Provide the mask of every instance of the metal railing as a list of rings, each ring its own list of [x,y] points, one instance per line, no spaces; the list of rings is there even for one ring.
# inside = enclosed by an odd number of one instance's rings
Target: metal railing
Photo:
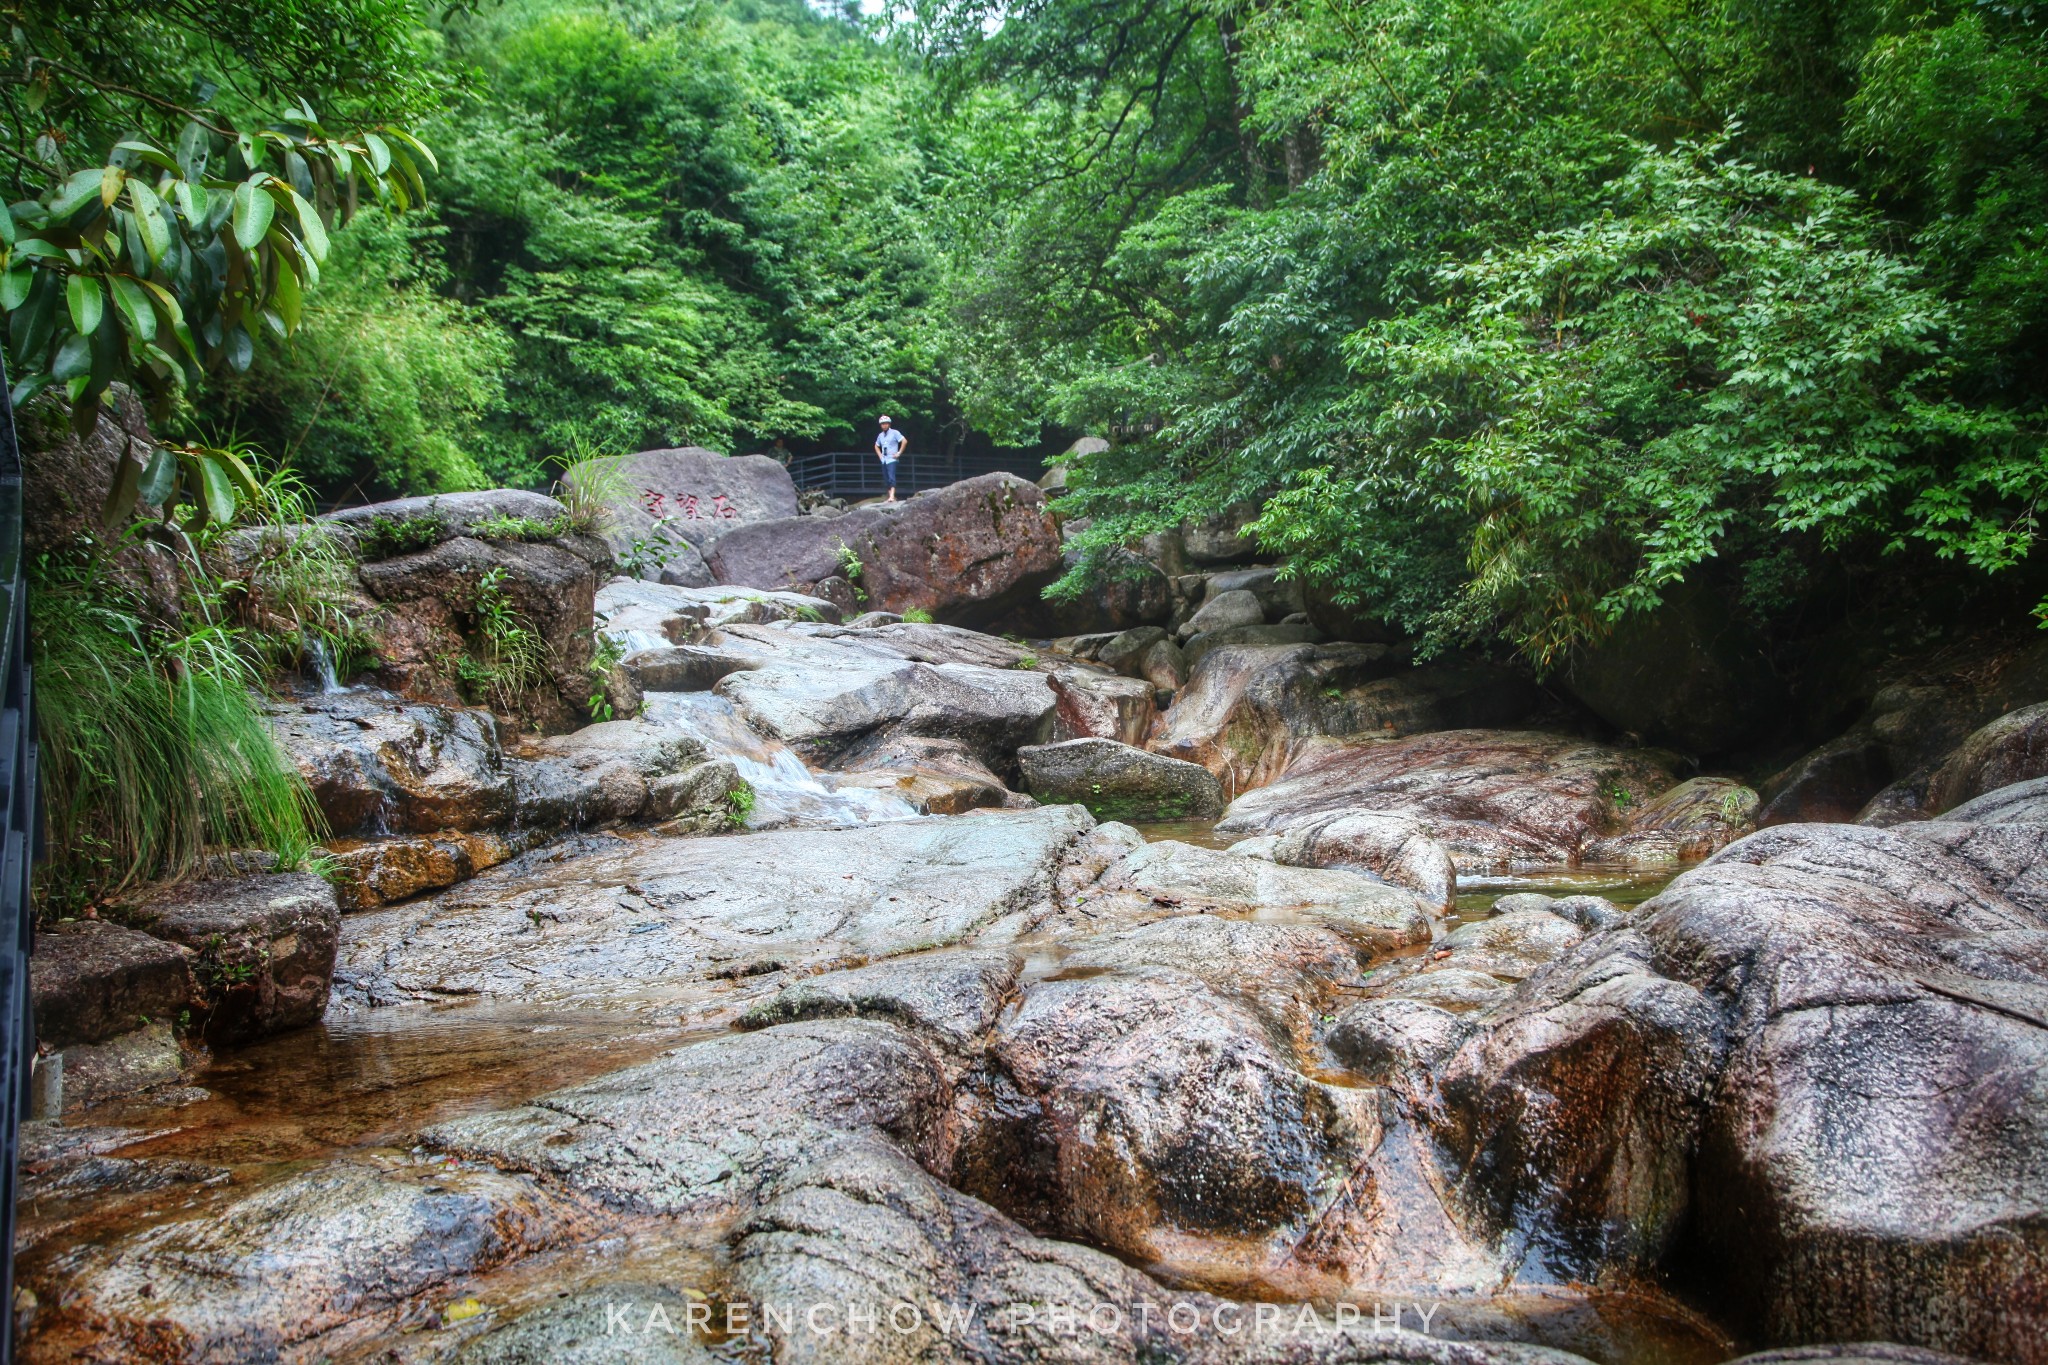
[[[897,485],[900,497],[991,472],[1010,472],[1034,480],[1043,473],[1041,461],[1013,453],[982,455],[945,455],[912,451],[897,462]],[[791,458],[789,468],[796,487],[843,497],[880,496],[888,488],[879,459],[869,450],[824,452]]]
[[[23,472],[4,367],[0,365],[0,594],[5,623],[0,625],[0,665],[5,681],[0,686],[0,841],[0,1250],[0,1311],[5,1311],[7,1330],[0,1331],[0,1365],[12,1360],[13,1258],[19,1126],[27,1112],[36,1045],[28,976],[34,929],[30,896],[31,860],[36,850],[37,784],[23,554]]]

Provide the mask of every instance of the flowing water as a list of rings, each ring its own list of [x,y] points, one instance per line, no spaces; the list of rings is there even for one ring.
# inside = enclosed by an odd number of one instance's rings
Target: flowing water
[[[344,685],[338,676],[332,654],[325,640],[311,633],[304,633],[302,637],[302,646],[307,667],[321,695],[337,695],[356,690]]]
[[[704,743],[714,757],[730,759],[755,792],[755,805],[746,822],[751,829],[767,829],[791,825],[838,827],[915,818],[922,814],[917,806],[898,794],[856,785],[841,785],[836,775],[815,773],[786,745],[755,733],[728,699],[713,693],[649,693],[642,714],[651,723],[683,729]]]

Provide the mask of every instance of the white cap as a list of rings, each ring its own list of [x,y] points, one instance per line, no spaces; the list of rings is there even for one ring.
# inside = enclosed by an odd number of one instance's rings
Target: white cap
[[[878,420],[881,423],[890,423],[892,419],[886,415],[881,415]]]

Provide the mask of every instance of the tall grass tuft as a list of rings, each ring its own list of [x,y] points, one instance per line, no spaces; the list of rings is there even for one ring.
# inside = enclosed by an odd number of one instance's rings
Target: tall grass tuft
[[[301,866],[314,845],[318,814],[305,783],[279,748],[251,690],[256,681],[236,630],[213,623],[171,632],[150,623],[132,596],[87,568],[53,567],[44,560],[32,581],[33,645],[48,857],[39,888],[44,910],[101,897],[144,879],[185,877],[199,868],[210,846],[269,850],[286,866]]]

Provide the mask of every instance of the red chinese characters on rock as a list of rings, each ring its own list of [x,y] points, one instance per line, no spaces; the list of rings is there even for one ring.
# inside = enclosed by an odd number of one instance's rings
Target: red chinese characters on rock
[[[674,499],[674,511],[670,510],[670,498],[665,494],[653,489],[642,489],[642,501],[648,512],[659,520],[738,520],[742,515],[725,494],[715,494],[710,498],[708,508],[698,493],[681,493]]]

